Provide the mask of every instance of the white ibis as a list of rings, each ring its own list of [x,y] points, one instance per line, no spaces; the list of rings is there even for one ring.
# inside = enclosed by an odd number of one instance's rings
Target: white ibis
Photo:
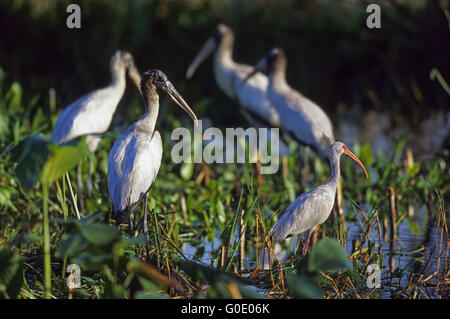
[[[269,76],[269,83],[267,91],[267,97],[277,110],[279,116],[281,128],[292,134],[298,142],[310,146],[324,159],[328,159],[328,147],[335,141],[333,133],[333,127],[331,121],[322,109],[316,104],[291,87],[286,80],[287,59],[282,49],[274,48],[256,65],[253,72],[248,75],[246,81],[260,72],[267,72]]]
[[[236,63],[233,59],[232,54],[234,42],[234,35],[231,29],[223,24],[219,24],[211,37],[209,38],[188,68],[186,74],[187,79],[191,78],[198,66],[215,50],[213,66],[216,82],[229,98],[236,98],[241,106],[250,113],[273,127],[280,127],[279,118],[276,110],[266,97],[266,92],[268,84],[268,78],[263,74],[258,74],[251,78],[244,85],[243,81],[245,77],[253,71],[252,67],[248,65]]]
[[[109,154],[108,171],[108,183],[109,193],[113,208],[113,217],[118,224],[129,218],[129,228],[132,232],[131,214],[145,196],[144,217],[144,233],[147,229],[146,225],[148,193],[159,171],[162,155],[162,142],[159,132],[154,130],[159,111],[159,93],[165,93],[171,100],[188,113],[197,125],[197,118],[186,102],[169,81],[164,73],[158,70],[149,70],[143,74],[141,81],[141,90],[145,107],[145,115],[125,131],[114,144]]]
[[[317,225],[321,224],[326,221],[330,214],[335,200],[335,196],[338,183],[340,176],[340,159],[341,155],[346,155],[355,161],[364,171],[366,178],[368,178],[367,172],[364,166],[358,158],[348,149],[346,145],[340,142],[334,142],[329,148],[329,157],[331,165],[331,177],[325,184],[318,186],[307,192],[301,195],[293,202],[289,206],[281,217],[270,230],[269,233],[273,241],[280,241],[292,236],[308,231],[307,239],[302,250],[303,255],[307,253],[311,236]]]
[[[110,61],[110,68],[112,76],[112,80],[109,86],[94,91],[78,99],[65,108],[56,121],[51,138],[55,143],[62,144],[78,137],[87,135],[86,141],[90,151],[94,153],[101,139],[99,135],[107,131],[111,123],[112,118],[125,90],[126,82],[125,75],[127,70],[130,77],[139,89],[140,74],[135,66],[132,55],[128,52],[122,51],[117,51],[112,57]],[[92,155],[89,164],[87,187],[89,195],[92,190],[91,174],[92,162]],[[79,166],[78,175],[78,180],[79,188],[82,189],[81,178],[81,166]]]

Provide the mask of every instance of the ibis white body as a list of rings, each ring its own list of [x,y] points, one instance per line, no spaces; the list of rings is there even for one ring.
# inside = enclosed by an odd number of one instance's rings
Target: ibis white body
[[[332,173],[330,178],[325,184],[318,186],[307,192],[301,195],[293,202],[289,206],[284,213],[270,230],[269,234],[274,241],[284,240],[288,237],[297,235],[305,232],[309,232],[306,243],[303,248],[303,253],[306,253],[311,235],[315,228],[327,220],[332,210],[334,204],[336,191],[340,176],[340,158],[343,154],[353,159],[363,170],[368,179],[368,176],[365,168],[358,158],[341,142],[335,142],[330,146],[328,151],[330,160]]]

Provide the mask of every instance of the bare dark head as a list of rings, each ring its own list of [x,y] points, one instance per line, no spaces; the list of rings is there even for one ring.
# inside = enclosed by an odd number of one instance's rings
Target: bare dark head
[[[151,103],[150,101],[153,97],[157,97],[157,95],[163,93],[167,96],[176,104],[191,116],[197,126],[197,119],[195,114],[188,105],[172,84],[167,77],[162,71],[158,70],[148,70],[143,74],[140,85],[142,94],[147,103]]]
[[[252,72],[242,81],[242,86],[250,78],[255,74],[259,72],[264,72],[270,75],[274,73],[280,73],[284,79],[285,72],[287,65],[287,60],[283,50],[279,48],[274,48],[267,53],[257,64]]]

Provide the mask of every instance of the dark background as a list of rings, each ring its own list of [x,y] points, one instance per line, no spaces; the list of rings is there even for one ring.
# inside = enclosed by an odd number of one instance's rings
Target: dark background
[[[444,13],[449,1],[286,1],[211,1],[203,0],[189,1],[24,1],[2,0],[0,6],[0,65],[6,72],[8,79],[20,82],[23,88],[24,99],[39,95],[39,106],[48,106],[48,89],[56,89],[57,107],[62,108],[85,93],[108,84],[110,80],[109,59],[117,49],[129,50],[134,56],[138,68],[142,72],[149,68],[158,68],[164,71],[178,89],[193,106],[199,116],[208,116],[219,126],[235,125],[242,118],[235,103],[226,97],[217,87],[212,74],[212,58],[205,62],[189,82],[184,77],[186,68],[219,22],[225,23],[235,31],[234,57],[237,62],[255,64],[271,47],[278,46],[284,49],[288,58],[288,80],[290,84],[324,108],[336,126],[335,114],[350,110],[357,113],[373,110],[389,114],[396,125],[408,125],[413,128],[429,115],[448,108],[450,99],[437,80],[430,80],[430,71],[436,67],[448,82],[450,78],[450,48],[449,25]],[[119,107],[118,114],[126,112],[133,121],[141,112],[140,97],[128,81],[127,94],[121,103],[129,106],[126,111]],[[376,2],[382,6],[381,29],[368,29],[365,25],[367,4]],[[72,2],[78,3],[81,8],[81,29],[68,29],[66,7]]]

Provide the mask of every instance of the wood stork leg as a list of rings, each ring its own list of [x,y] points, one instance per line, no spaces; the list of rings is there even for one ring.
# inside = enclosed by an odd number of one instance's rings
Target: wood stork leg
[[[148,205],[148,192],[145,197],[144,206],[144,214],[143,227],[144,235],[146,240],[145,251],[145,255],[148,259],[149,246],[148,245],[148,219],[147,215]]]
[[[86,183],[86,185],[88,197],[91,197],[92,195],[93,188],[92,181],[93,160],[93,156],[91,153],[89,160],[88,173]]]
[[[130,237],[133,237],[134,235],[134,229],[133,222],[131,214],[130,213],[129,220],[129,233]]]
[[[145,238],[147,239],[148,229],[148,220],[147,216],[148,204],[148,192],[145,197],[144,210],[144,218],[143,225]]]

